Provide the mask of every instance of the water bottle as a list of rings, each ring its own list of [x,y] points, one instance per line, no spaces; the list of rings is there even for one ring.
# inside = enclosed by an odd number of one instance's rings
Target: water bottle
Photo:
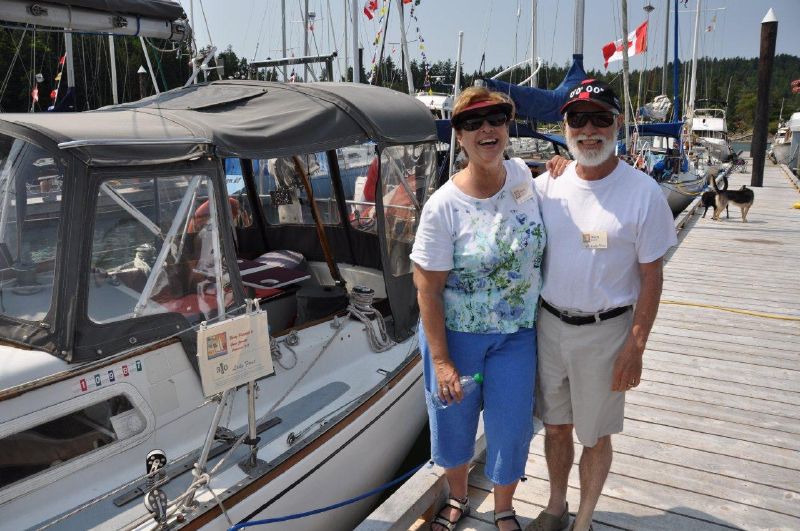
[[[483,382],[483,375],[477,372],[474,376],[462,376],[459,380],[462,388],[462,392],[464,397],[477,390]],[[458,402],[454,400],[449,402],[442,400],[438,393],[431,393],[431,402],[435,409],[444,409]]]

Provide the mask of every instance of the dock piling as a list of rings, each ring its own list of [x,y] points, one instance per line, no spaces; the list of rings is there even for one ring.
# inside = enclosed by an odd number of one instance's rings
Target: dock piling
[[[763,178],[769,122],[769,90],[772,74],[776,43],[778,21],[771,7],[762,21],[758,70],[757,103],[751,151],[751,155],[753,159],[753,168],[751,178],[751,187],[761,187],[763,183]]]

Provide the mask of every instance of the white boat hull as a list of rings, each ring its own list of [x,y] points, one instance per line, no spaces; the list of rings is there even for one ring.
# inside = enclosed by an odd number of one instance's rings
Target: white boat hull
[[[399,473],[398,468],[421,431],[426,421],[421,363],[417,363],[394,387],[387,390],[374,405],[370,406],[370,412],[346,427],[300,462],[284,475],[248,496],[246,500],[227,512],[235,524],[245,518],[251,521],[281,517],[331,505],[367,492],[386,482]],[[272,530],[315,531],[352,529],[367,514],[379,495],[324,513],[290,521],[258,526],[258,530]],[[231,527],[221,514],[202,528],[222,531]]]
[[[361,323],[348,319],[335,331],[325,322],[301,331],[297,366],[260,381],[256,418],[280,418],[282,422],[260,433],[258,457],[270,465],[266,471],[252,479],[237,465],[248,456],[249,448],[242,444],[209,482],[234,522],[295,514],[330,505],[368,491],[392,479],[427,421],[422,380],[422,364],[413,337],[380,354],[369,350]],[[198,450],[209,426],[215,403],[204,404],[198,379],[179,344],[174,343],[143,355],[93,369],[87,376],[139,359],[143,370],[84,394],[77,383],[88,374],[68,375],[61,380],[0,402],[0,420],[13,434],[15,421],[33,416],[40,418],[54,408],[69,408],[76,399],[91,402],[98,393],[110,396],[125,392],[145,415],[145,431],[121,443],[125,448],[105,448],[39,474],[30,481],[9,486],[0,502],[0,529],[26,529],[52,523],[51,529],[152,529],[153,520],[144,509],[142,494],[134,492],[129,502],[118,505],[113,502],[142,483],[138,480],[119,490],[144,472],[144,456],[154,448],[164,449],[171,463]],[[374,497],[327,513],[269,528],[310,530],[349,529],[367,514]],[[201,488],[194,498],[201,504],[177,527],[223,529],[230,527],[208,489]],[[242,432],[247,416],[246,391],[240,388],[222,424]],[[168,473],[171,480],[162,488],[172,501],[185,491],[193,477],[185,470]],[[331,334],[339,336],[309,372],[304,372]],[[223,458],[224,453],[210,459],[206,470],[210,470]]]
[[[687,208],[697,195],[701,194],[705,184],[691,182],[691,184],[685,183],[660,183],[661,188],[673,214],[675,216]]]
[[[790,160],[791,150],[791,144],[785,143],[779,144],[773,144],[771,150],[773,156],[777,164],[789,164]]]
[[[733,153],[731,146],[725,139],[709,138],[702,138],[697,141],[699,142],[708,149],[709,154],[718,161],[722,162],[730,160]]]

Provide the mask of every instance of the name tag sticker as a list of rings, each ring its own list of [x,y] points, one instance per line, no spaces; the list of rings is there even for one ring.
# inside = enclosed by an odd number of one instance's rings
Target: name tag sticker
[[[604,249],[608,247],[607,232],[603,231],[592,231],[588,232],[582,233],[582,243],[584,248],[589,249]]]
[[[533,198],[533,191],[531,183],[527,183],[514,188],[512,191],[513,196],[517,204],[520,204],[529,200]]]

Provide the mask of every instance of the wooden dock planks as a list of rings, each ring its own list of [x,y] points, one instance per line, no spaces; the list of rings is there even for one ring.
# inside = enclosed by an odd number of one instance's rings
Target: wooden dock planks
[[[699,218],[702,209],[687,223],[681,242],[666,262],[663,301],[690,304],[662,304],[646,351],[642,386],[628,395],[624,433],[614,437],[615,459],[595,516],[594,529],[654,530],[800,529],[800,322],[701,307],[707,305],[794,318],[800,317],[800,210],[792,209],[800,194],[781,167],[766,164],[763,188],[755,188],[755,202],[744,225],[737,207],[730,206],[730,219]],[[520,483],[514,503],[524,527],[547,503],[548,487],[541,429],[532,442],[525,482]],[[473,513],[458,526],[459,530],[489,530],[493,527],[491,486],[478,465],[469,476]],[[577,466],[570,478],[569,502],[573,513],[578,507]],[[730,189],[749,183],[750,174],[732,174]]]

